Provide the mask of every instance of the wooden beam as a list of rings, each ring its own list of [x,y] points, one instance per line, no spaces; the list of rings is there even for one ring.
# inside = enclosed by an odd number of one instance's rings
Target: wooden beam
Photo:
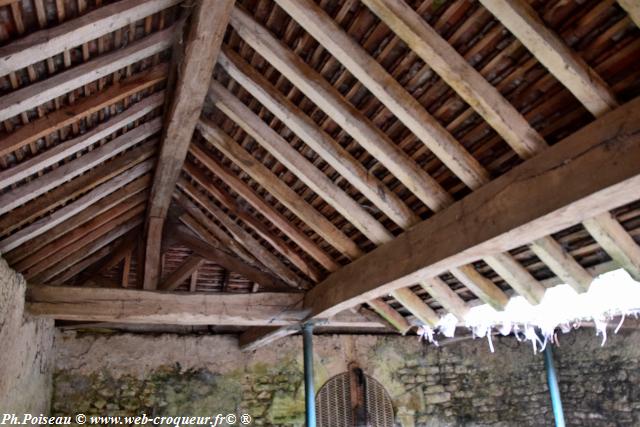
[[[101,110],[119,102],[135,94],[150,88],[166,79],[168,68],[166,64],[159,64],[147,72],[137,74],[117,82],[102,92],[80,99],[75,103],[61,108],[28,123],[4,137],[0,142],[0,156],[4,156],[49,135]]]
[[[197,268],[196,270],[194,270],[190,277],[189,287],[189,291],[192,292],[196,292],[197,288],[198,272]]]
[[[427,277],[433,277],[455,267],[485,256],[506,251],[526,244],[550,233],[554,233],[601,213],[633,201],[637,193],[631,190],[640,184],[640,99],[635,99],[570,136],[539,155],[518,166],[465,198],[337,272],[308,292],[305,300],[315,316],[328,316],[399,288],[409,286]],[[425,251],[420,249],[428,246],[438,250]],[[510,215],[500,215],[506,208]],[[601,165],[610,165],[604,171]]]
[[[360,82],[406,126],[457,176],[468,186],[473,189],[478,187],[489,181],[489,174],[480,164],[412,95],[329,16],[317,4],[310,0],[277,0],[276,2],[303,27],[306,31],[326,48]]]
[[[5,188],[64,160],[115,134],[121,129],[143,117],[162,105],[164,98],[164,92],[162,91],[136,103],[130,108],[102,123],[84,134],[61,143],[42,152],[37,155],[10,168],[0,172],[0,188]],[[86,154],[96,156],[96,151],[106,150],[105,145],[112,148],[124,144],[120,150],[124,150],[161,129],[161,119],[156,119],[135,128],[119,136]],[[96,164],[92,160],[92,156],[87,157],[83,156],[83,168],[78,167],[80,160],[74,160],[66,163],[75,165],[73,167],[67,166],[75,173],[72,177],[82,173]],[[42,184],[43,178],[37,178],[32,181],[40,184],[31,184],[42,187],[36,195],[41,192],[45,192],[56,183],[48,172],[47,187]],[[58,167],[55,172],[59,171],[65,167]]]
[[[68,181],[131,148],[153,135],[161,129],[162,122],[159,118],[143,124],[97,148],[96,148],[80,157],[70,161],[52,171],[32,180],[27,183],[0,195],[0,214],[5,213]],[[28,176],[37,171],[38,166],[34,169],[24,173]],[[42,155],[47,156],[46,152]]]
[[[229,232],[247,251],[255,256],[265,266],[273,273],[279,277],[290,286],[297,288],[308,287],[308,283],[306,283],[285,265],[256,239],[248,232],[235,222],[192,184],[184,179],[180,179],[178,183],[179,188],[195,200],[220,222]]]
[[[417,13],[403,0],[362,0],[366,5],[399,37],[479,114],[483,117],[514,150],[521,158],[529,158],[543,150],[546,146],[544,139],[534,130],[520,113],[477,71]]]
[[[471,264],[450,269],[451,274],[481,300],[498,311],[504,310],[508,302],[509,298],[505,293],[490,280],[477,271]]]
[[[54,76],[10,93],[0,98],[0,121],[4,121],[53,99],[76,89],[91,82],[125,67],[169,48],[173,40],[176,30],[175,25],[133,43],[126,47],[98,57]]]
[[[237,124],[308,187],[329,204],[366,237],[377,245],[391,240],[393,236],[389,231],[358,203],[332,181],[321,171],[294,148],[283,138],[256,115],[237,98],[220,84],[214,81],[210,84],[209,94],[214,105]]]
[[[184,55],[181,59],[175,93],[167,115],[166,126],[150,196],[147,226],[147,238],[144,281],[143,285],[144,289],[155,289],[159,281],[160,251],[163,224],[171,201],[172,195],[188,150],[198,118],[204,102],[208,86],[227,25],[234,0],[201,0],[192,13],[190,26],[184,46]]]
[[[19,262],[32,255],[38,253],[40,249],[52,242],[63,237],[67,237],[67,233],[77,233],[74,230],[78,228],[92,228],[88,225],[88,222],[98,223],[101,216],[118,205],[125,206],[125,201],[133,198],[146,200],[148,195],[145,190],[151,180],[147,174],[107,196],[67,220],[52,228],[38,238],[30,241],[9,252],[1,254],[11,266]]]
[[[330,244],[351,259],[357,258],[363,253],[356,244],[337,228],[269,170],[214,124],[204,118],[199,121],[198,128],[205,139],[222,152],[246,173],[259,183],[273,195],[285,206]]]
[[[536,240],[530,247],[532,250],[561,280],[570,285],[579,293],[585,292],[588,290],[593,278],[574,258],[565,251],[555,239],[549,237]]]
[[[191,255],[173,272],[163,281],[159,287],[159,290],[166,291],[173,291],[179,287],[188,278],[197,271],[197,270],[204,261],[203,257],[196,255]]]
[[[428,292],[430,296],[440,303],[445,310],[455,316],[459,320],[463,320],[468,312],[469,308],[464,300],[446,284],[443,280],[438,277],[434,277],[420,282],[420,286]]]
[[[566,87],[570,90],[583,105],[596,117],[614,108],[618,105],[614,95],[602,78],[577,54],[570,49],[559,36],[546,26],[539,17],[536,11],[524,0],[480,0],[483,5]]]
[[[452,197],[426,172],[356,108],[344,99],[338,91],[322,76],[305,63],[302,59],[270,34],[268,30],[255,21],[249,14],[236,7],[232,13],[231,24],[242,39],[262,56],[343,129],[347,132],[364,148],[383,165],[417,197],[431,209],[436,210],[448,205],[453,201]]]
[[[432,309],[419,297],[412,291],[408,288],[400,288],[402,289],[397,289],[391,292],[391,295],[404,307],[421,322],[426,325],[433,328],[439,323],[439,315]]]
[[[224,252],[212,245],[196,237],[191,232],[179,226],[177,236],[178,240],[199,255],[210,261],[220,265],[228,270],[235,272],[242,275],[246,278],[257,283],[265,289],[280,290],[291,289],[279,279],[248,264],[239,259]]]
[[[259,212],[279,229],[328,271],[335,271],[341,266],[321,249],[305,234],[297,228],[283,215],[272,206],[265,201],[248,185],[236,176],[227,168],[218,161],[210,156],[197,144],[190,145],[190,153],[201,163],[248,203],[258,212]]]
[[[191,163],[186,163],[184,170],[194,180],[225,207],[228,209],[230,214],[234,215],[250,227],[293,264],[300,269],[301,272],[310,277],[316,282],[320,281],[322,276],[318,269],[306,261],[294,251],[289,246],[286,242],[274,233],[273,233],[261,222],[244,209],[238,205],[237,201],[222,189],[215,185],[202,171]],[[213,213],[214,216],[222,215],[225,219],[218,219],[223,224],[229,220],[226,214],[217,209],[217,213]],[[262,259],[259,255],[260,251],[252,252]],[[298,278],[295,282],[299,282]]]
[[[64,284],[84,271],[100,260],[109,255],[114,246],[115,242],[112,243],[102,248],[84,259],[50,281],[50,284],[58,286]]]
[[[343,177],[392,220],[402,228],[407,228],[419,222],[419,217],[393,192],[364,167],[362,163],[353,156],[276,88],[264,76],[245,61],[239,55],[228,48],[224,45],[218,62],[228,74],[270,111]]]
[[[411,328],[411,326],[405,318],[399,313],[381,299],[377,298],[366,302],[377,314],[399,331],[403,335],[407,333]]]
[[[608,211],[592,218],[582,222],[586,229],[619,266],[623,267],[635,280],[640,281],[640,247],[621,225]]]
[[[635,0],[618,0],[618,4],[626,11],[631,19],[637,27],[640,27],[640,4]]]
[[[121,279],[120,283],[121,287],[125,288],[129,288],[129,277],[131,269],[131,264],[133,248],[125,257],[123,261],[122,269],[121,274]]]
[[[82,16],[65,22],[55,27],[38,31],[0,48],[0,77],[56,55],[64,51],[98,38],[179,3],[181,0],[125,0],[119,2],[100,7]]]
[[[27,311],[33,315],[62,320],[157,324],[257,326],[268,325],[286,325],[298,322],[304,317],[304,312],[300,308],[302,295],[297,293],[259,293],[237,294],[208,293],[180,294],[153,292],[129,289],[117,289],[58,286],[29,286],[27,292]]]
[[[122,187],[149,172],[153,168],[153,163],[150,159],[139,164],[98,186],[86,194],[49,215],[36,221],[28,226],[0,241],[0,251],[2,252],[11,250],[32,239],[44,233],[71,217],[81,212],[99,200],[107,196]]]
[[[63,184],[34,200],[0,217],[0,233],[8,234],[24,225],[34,221],[64,204],[95,188],[137,164],[144,161],[153,156],[155,149],[155,142],[148,142],[135,149],[93,169],[69,182]]]

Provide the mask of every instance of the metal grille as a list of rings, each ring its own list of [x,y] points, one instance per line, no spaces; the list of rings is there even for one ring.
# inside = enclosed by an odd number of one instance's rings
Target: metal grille
[[[317,423],[319,427],[365,427],[363,426],[355,426],[353,416],[351,402],[350,379],[349,372],[336,375],[328,380],[319,391],[316,398],[316,409]],[[393,427],[393,409],[391,399],[382,385],[372,377],[365,375],[365,394],[364,398],[368,422],[366,427]]]

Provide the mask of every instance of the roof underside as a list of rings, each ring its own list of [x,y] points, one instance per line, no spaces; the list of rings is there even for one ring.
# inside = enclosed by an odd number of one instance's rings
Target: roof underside
[[[176,1],[146,1],[157,6],[151,15],[0,77],[0,106],[3,110],[0,140],[0,251],[9,264],[34,284],[142,288],[145,247],[145,216],[160,146],[169,117],[175,82],[184,77],[176,70],[192,7]],[[276,91],[350,155],[390,202],[408,207],[406,217],[428,221],[438,209],[406,185],[370,148],[336,121],[272,64],[272,53],[252,47],[231,18],[211,80],[240,104],[209,96],[201,109],[205,122],[222,130],[244,154],[240,162],[196,129],[174,193],[163,240],[160,288],[175,292],[248,293],[274,289],[210,260],[185,240],[185,229],[247,266],[272,276],[283,290],[308,290],[350,262],[385,243],[378,235],[398,236],[413,224],[389,217],[389,210],[365,195],[355,181],[339,173],[334,162],[316,151],[237,80],[238,69],[259,77],[256,84]],[[406,3],[500,93],[550,147],[597,119],[480,1],[442,1],[414,0]],[[470,154],[492,181],[525,161],[489,122],[360,0],[313,0]],[[313,70],[302,78],[327,80],[356,119],[381,132],[380,140],[399,148],[405,159],[429,174],[455,202],[471,194],[475,187],[465,182],[334,56],[272,0],[236,0],[236,6]],[[640,30],[617,1],[537,1],[528,2],[545,25],[602,78],[621,106],[640,95]],[[55,28],[98,10],[127,2],[71,0],[0,0],[0,41],[6,49],[39,31]],[[251,113],[309,162],[307,167],[329,179],[330,189],[288,167],[224,109]],[[593,275],[614,268],[616,264],[582,224],[578,223],[551,236],[581,266]],[[545,287],[562,281],[527,245],[510,250],[510,255]],[[611,212],[631,238],[640,243],[640,199]],[[448,271],[438,277],[465,302],[475,302],[479,296]],[[513,286],[480,258],[472,266],[509,296]],[[443,304],[418,283],[409,288],[429,307],[439,312]],[[397,313],[413,322],[415,313],[393,295],[381,298]],[[335,228],[323,236],[318,230],[326,225],[303,219],[310,208]],[[295,192],[285,202],[273,181]],[[335,201],[350,199],[360,210],[337,206]],[[370,218],[381,228],[358,226],[357,220]],[[332,201],[316,191],[331,191],[342,190]],[[259,178],[254,163],[265,166]],[[342,236],[328,242],[331,232]]]

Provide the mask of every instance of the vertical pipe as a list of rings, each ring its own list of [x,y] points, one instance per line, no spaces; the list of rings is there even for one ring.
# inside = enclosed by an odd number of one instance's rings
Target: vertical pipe
[[[304,364],[305,397],[305,418],[307,427],[316,427],[315,397],[313,363],[313,324],[309,322],[303,325],[303,342]]]
[[[555,422],[556,427],[565,427],[565,422],[559,387],[555,368],[553,358],[553,353],[551,347],[551,343],[547,343],[544,352],[544,359],[547,376],[547,380],[550,393]]]

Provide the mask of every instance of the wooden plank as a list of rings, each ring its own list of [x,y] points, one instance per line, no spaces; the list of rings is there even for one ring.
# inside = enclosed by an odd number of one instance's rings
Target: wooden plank
[[[640,99],[636,99],[597,120],[535,157],[518,166],[465,198],[363,257],[338,271],[306,294],[306,303],[313,311],[313,316],[328,316],[399,288],[410,286],[424,278],[436,276],[450,269],[488,255],[507,251],[566,228],[598,214],[633,201],[637,192],[631,190],[640,186]],[[428,246],[435,250],[425,251],[421,249]],[[498,215],[506,209],[510,215]],[[602,164],[611,166],[603,170]]]
[[[291,289],[279,279],[250,265],[239,259],[224,252],[212,245],[197,238],[189,231],[181,227],[179,227],[177,235],[178,240],[206,259],[220,265],[228,270],[235,272],[242,275],[246,278],[257,283],[264,289],[280,290]]]
[[[420,286],[428,292],[430,296],[440,303],[445,310],[455,316],[459,320],[463,320],[468,312],[469,308],[464,300],[446,284],[443,280],[438,277],[424,280],[420,282]]]
[[[332,181],[321,171],[294,148],[290,146],[288,142],[272,129],[223,86],[214,81],[210,86],[209,92],[211,100],[217,108],[230,118],[266,150],[310,188],[314,192],[330,205],[370,240],[377,245],[391,240],[393,236],[388,230],[358,203]]]
[[[565,251],[556,240],[549,236],[536,240],[530,247],[535,254],[563,281],[572,286],[579,294],[588,290],[593,278],[576,260]]]
[[[148,142],[139,147],[104,164],[97,167],[73,180],[62,185],[43,195],[37,199],[10,212],[0,218],[0,229],[3,234],[7,234],[53,210],[67,202],[89,191],[135,165],[153,156],[155,149],[155,142]]]
[[[506,253],[485,256],[483,260],[511,286],[532,305],[539,304],[542,300],[545,290],[543,286],[513,257]]]
[[[453,276],[475,294],[478,298],[498,311],[504,310],[509,300],[508,296],[490,280],[485,277],[481,274],[470,264],[459,267],[452,268],[450,271]]]
[[[305,312],[300,309],[302,295],[295,293],[259,293],[237,294],[208,293],[180,294],[124,289],[90,288],[62,286],[29,286],[27,292],[27,311],[34,315],[63,320],[159,324],[259,326],[264,325],[288,325],[302,320]]]
[[[618,0],[618,3],[628,14],[637,27],[640,27],[640,4],[635,0]]]
[[[164,100],[164,90],[135,104],[130,108],[102,123],[84,134],[61,143],[42,152],[37,155],[10,168],[0,172],[0,188],[4,188],[16,183],[86,149],[104,139],[114,134],[119,130],[140,119],[162,105]],[[161,119],[157,119],[144,124],[116,138],[105,145],[112,147],[120,142],[128,140],[135,144],[135,137],[140,138],[143,134],[149,136],[161,129]],[[86,163],[85,169],[76,169],[79,161],[68,162],[77,164],[71,170],[79,170],[78,175],[97,163],[91,163],[91,156],[87,158],[83,157]],[[104,145],[94,150],[90,155],[101,149]],[[40,183],[42,178],[32,180]],[[45,187],[41,192],[47,191],[50,187]],[[125,145],[123,151],[131,145]],[[57,167],[56,171],[62,169]]]
[[[468,186],[473,189],[478,187],[489,181],[489,174],[477,161],[409,92],[355,41],[321,8],[310,0],[277,0],[276,2],[290,15],[313,37],[331,53],[360,82],[406,126],[457,176]]]
[[[437,210],[452,203],[452,197],[428,174],[356,108],[344,99],[336,89],[318,73],[309,66],[297,55],[270,34],[268,30],[255,21],[250,15],[236,7],[233,12],[230,22],[240,37],[270,63],[324,112],[329,116],[375,158],[382,164],[420,200],[433,210]]]
[[[171,201],[172,195],[188,150],[198,118],[204,102],[208,86],[227,25],[234,0],[201,0],[197,5],[191,16],[190,26],[184,45],[184,52],[179,65],[178,78],[173,99],[167,114],[166,126],[152,187],[149,205],[146,253],[144,269],[144,289],[156,289],[159,280],[160,250],[163,224]]]
[[[111,232],[116,228],[137,217],[144,212],[145,208],[144,204],[140,204],[130,208],[120,215],[114,218],[74,241],[54,252],[50,252],[48,257],[41,260],[37,263],[25,269],[20,271],[27,280],[31,280],[40,273],[61,262],[67,257],[79,251],[90,243]]]
[[[70,20],[54,27],[35,32],[0,48],[0,76],[17,71],[31,64],[42,61],[69,49],[98,38],[162,10],[178,4],[180,0],[126,0],[100,7],[75,19]]]
[[[121,275],[121,281],[120,283],[121,287],[125,288],[129,287],[129,277],[131,269],[131,264],[133,248],[125,257],[123,261],[123,263]]]
[[[264,77],[237,54],[228,48],[223,46],[218,63],[224,68],[226,72],[299,137],[343,177],[392,220],[402,228],[407,228],[419,222],[419,217],[393,192],[370,172],[355,158],[285,96],[279,91]]]
[[[124,223],[117,226],[105,234],[91,241],[74,253],[68,256],[53,266],[30,278],[30,282],[36,284],[44,284],[48,282],[53,278],[102,248],[125,234],[141,224],[144,218],[140,217],[131,219]]]
[[[551,29],[547,28],[533,8],[525,0],[481,0],[482,4],[549,70],[593,115],[597,117],[618,105],[614,95],[602,78],[576,53],[571,50]]]
[[[477,71],[444,39],[418,14],[403,0],[363,0],[364,4],[368,7],[399,37],[479,114],[483,117],[514,150],[521,158],[529,158],[543,150],[546,146],[544,139],[534,130],[520,113]]]
[[[75,277],[79,274],[84,271],[92,265],[108,255],[112,249],[114,243],[106,246],[87,257],[50,281],[50,284],[58,286],[63,284]]]
[[[391,295],[404,307],[421,322],[426,325],[433,328],[439,323],[439,315],[432,309],[420,298],[408,288],[400,288],[402,289],[397,289],[391,292]]]
[[[192,184],[181,178],[178,182],[178,187],[201,205],[223,225],[229,232],[246,250],[257,258],[265,266],[273,273],[279,277],[290,286],[297,288],[303,288],[308,287],[308,283],[306,283],[286,266],[274,255],[249,233],[236,223],[223,211],[213,203]]]
[[[9,251],[30,240],[35,238],[40,235],[71,217],[81,212],[99,200],[107,196],[122,187],[147,173],[152,169],[153,163],[150,159],[137,165],[115,177],[96,187],[88,193],[54,212],[50,215],[40,219],[6,238],[0,242],[0,252]]]
[[[341,266],[321,249],[305,234],[300,230],[291,224],[291,222],[273,207],[265,201],[249,186],[236,176],[227,168],[215,159],[208,155],[196,144],[190,145],[190,153],[201,163],[248,203],[257,211],[259,212],[306,252],[328,271],[335,271]]]
[[[173,26],[137,41],[126,47],[98,57],[47,79],[30,85],[10,93],[0,98],[0,121],[6,120],[69,92],[110,74],[118,70],[169,48],[173,40],[177,28]]]
[[[32,254],[35,254],[44,246],[64,236],[77,228],[86,226],[87,222],[92,221],[111,209],[123,203],[131,198],[142,199],[147,200],[147,194],[144,190],[148,186],[150,179],[148,174],[126,185],[110,195],[105,197],[76,215],[49,230],[43,235],[20,246],[16,249],[2,255],[10,265],[14,265]]]
[[[189,290],[191,292],[196,292],[197,289],[198,269],[194,270],[190,277]]]
[[[396,329],[403,335],[407,333],[411,328],[411,326],[406,319],[395,310],[382,300],[378,298],[368,301],[367,303],[375,312]]]
[[[168,72],[167,64],[161,64],[153,67],[150,71],[138,74],[115,83],[104,91],[82,99],[75,103],[61,108],[26,124],[0,140],[0,156],[4,156],[41,139],[74,123],[103,109],[164,81]]]
[[[294,251],[289,246],[286,242],[274,233],[271,232],[265,225],[239,205],[233,197],[222,189],[214,185],[203,172],[191,163],[186,163],[184,169],[197,183],[229,210],[229,213],[237,217],[252,229],[286,258],[299,268],[302,273],[311,278],[316,282],[320,281],[322,276],[321,272],[310,263],[306,261]],[[227,220],[219,220],[222,223]]]
[[[621,225],[608,211],[592,218],[582,222],[586,229],[619,266],[623,267],[635,280],[640,281],[640,247]]]
[[[221,151],[239,167],[260,184],[298,217],[330,244],[351,259],[358,258],[362,253],[358,246],[289,187],[221,130],[208,120],[202,118],[198,124],[198,128],[205,139]]]
[[[173,272],[163,281],[159,287],[159,290],[166,291],[173,291],[177,288],[187,279],[197,271],[197,270],[204,261],[203,257],[196,255],[191,255]]]

